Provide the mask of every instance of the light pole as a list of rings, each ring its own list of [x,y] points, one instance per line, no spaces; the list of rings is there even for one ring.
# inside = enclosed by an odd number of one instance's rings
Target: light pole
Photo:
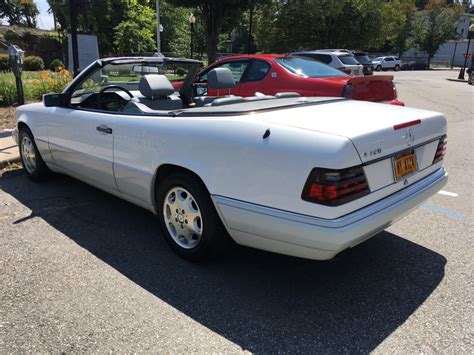
[[[193,44],[194,26],[196,19],[192,12],[188,19],[190,26],[190,40],[191,38],[190,47],[190,58],[193,59]]]
[[[157,29],[157,53],[159,54],[161,53],[161,49],[160,30],[161,26],[160,24],[159,5],[159,0],[156,0],[156,11]]]

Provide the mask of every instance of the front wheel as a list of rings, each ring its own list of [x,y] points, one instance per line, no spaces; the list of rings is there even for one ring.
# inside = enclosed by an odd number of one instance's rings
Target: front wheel
[[[400,67],[398,64],[396,66],[395,64],[394,71],[399,71]]]
[[[40,181],[44,180],[49,176],[51,172],[44,162],[36,145],[32,134],[30,130],[26,128],[22,128],[19,133],[19,148],[21,161],[24,168],[24,170],[29,178],[35,181]]]
[[[176,174],[170,176],[160,183],[157,190],[156,199],[159,209],[158,217],[166,240],[172,249],[183,258],[193,261],[200,261],[220,253],[231,245],[230,239],[215,209],[209,194],[203,183],[193,176],[186,174]]]
[[[381,71],[382,68],[381,65],[377,65],[376,67],[376,71],[379,71],[377,72]]]

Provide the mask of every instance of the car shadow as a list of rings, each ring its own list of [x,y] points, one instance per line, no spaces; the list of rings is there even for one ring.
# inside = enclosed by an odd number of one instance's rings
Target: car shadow
[[[149,212],[70,178],[60,175],[45,183],[35,184],[22,175],[6,173],[0,180],[0,187],[32,211],[31,216],[18,219],[13,223],[21,223],[26,219],[37,216],[140,286],[186,315],[250,352],[370,352],[401,325],[427,299],[443,278],[446,259],[441,255],[389,232],[384,232],[332,261],[320,262],[288,257],[246,248],[237,248],[232,254],[204,263],[189,263],[174,255],[160,235],[157,219]]]

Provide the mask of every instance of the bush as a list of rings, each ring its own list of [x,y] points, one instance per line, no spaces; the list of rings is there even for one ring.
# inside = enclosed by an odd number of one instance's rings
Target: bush
[[[178,76],[185,76],[187,72],[187,70],[186,69],[181,67],[177,67],[176,72]]]
[[[51,71],[56,72],[60,70],[60,69],[65,67],[63,62],[59,59],[55,59],[50,63],[49,67]]]
[[[15,80],[14,80],[7,78],[1,78],[0,81],[0,105],[3,106],[10,106],[16,104],[18,101],[16,86]]]
[[[39,71],[44,70],[44,62],[41,57],[35,56],[26,56],[24,60],[23,66],[23,70],[28,71]]]
[[[6,72],[11,70],[9,59],[9,56],[6,54],[1,54],[0,57],[0,72]]]
[[[58,72],[53,73],[47,72],[39,73],[37,74],[26,82],[24,82],[24,86],[26,90],[25,96],[30,100],[40,100],[44,94],[53,93],[60,93],[72,79],[71,74],[67,70],[63,69]]]

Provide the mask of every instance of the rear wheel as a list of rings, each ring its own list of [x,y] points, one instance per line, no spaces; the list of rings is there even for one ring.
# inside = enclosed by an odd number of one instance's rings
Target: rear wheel
[[[156,195],[156,200],[159,207],[159,220],[167,242],[176,253],[187,260],[200,261],[220,253],[231,245],[231,241],[215,209],[209,194],[203,183],[190,174],[174,174],[165,179],[158,187]]]
[[[43,160],[35,143],[33,136],[28,128],[22,128],[19,133],[19,148],[21,161],[24,168],[24,170],[29,178],[35,181],[41,181],[46,179],[51,173],[51,172]]]
[[[399,71],[400,67],[398,64],[396,65],[395,65],[394,69],[395,71]]]

